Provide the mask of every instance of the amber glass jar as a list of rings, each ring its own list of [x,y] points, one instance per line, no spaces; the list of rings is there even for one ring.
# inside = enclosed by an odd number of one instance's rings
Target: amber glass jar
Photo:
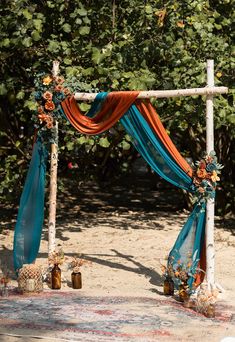
[[[72,272],[71,276],[72,284],[73,289],[81,289],[82,287],[82,279],[81,272]]]
[[[55,264],[51,272],[51,288],[54,289],[61,289],[61,270],[58,265],[59,264]]]
[[[187,283],[184,283],[180,285],[179,288],[179,297],[180,301],[185,302],[183,301],[188,301],[190,296],[189,295],[187,291]]]
[[[163,289],[164,291],[164,295],[174,295],[174,283],[171,277],[169,276],[168,275],[164,281]]]

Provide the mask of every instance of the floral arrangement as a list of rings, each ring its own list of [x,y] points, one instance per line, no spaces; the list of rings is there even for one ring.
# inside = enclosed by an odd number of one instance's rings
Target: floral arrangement
[[[9,285],[10,279],[10,278],[8,274],[4,274],[0,275],[0,286],[3,287],[7,287],[8,283]]]
[[[171,264],[166,265],[168,266],[161,265],[162,275],[162,276],[166,278],[170,277],[170,278],[174,279],[178,286],[183,285],[184,285],[185,289],[189,291],[189,286],[187,285],[188,279],[189,281],[190,276],[192,276],[190,269],[190,264],[187,265],[187,267],[185,267],[182,265],[180,260],[179,260],[176,267],[172,267],[174,266]]]
[[[80,272],[80,268],[85,264],[89,264],[90,266],[91,262],[86,260],[85,260],[81,258],[75,257],[74,256],[69,264],[69,268],[73,270],[74,273],[76,273]]]
[[[49,129],[53,128],[54,122],[54,118],[57,118],[61,116],[60,105],[61,101],[63,101],[66,97],[66,96],[70,95],[70,90],[68,87],[64,86],[65,82],[64,78],[60,76],[55,76],[43,74],[40,74],[36,80],[35,85],[38,90],[35,92],[34,97],[37,102],[37,120],[39,120],[40,124],[44,126]]]
[[[187,284],[190,278],[194,278],[195,280],[197,272],[204,272],[198,266],[198,261],[197,257],[198,251],[196,250],[193,255],[190,251],[188,252],[185,260],[178,259],[177,262],[172,254],[169,258],[167,266],[161,264],[162,275],[166,278],[169,277],[173,279],[175,284],[179,287],[182,285],[183,286],[185,291],[190,295],[191,293],[195,291],[196,287],[194,283],[193,283],[191,287]],[[180,253],[175,250],[174,251],[177,255]]]
[[[212,289],[214,290],[210,291],[209,292],[208,287],[206,283],[204,284],[202,284],[197,294],[197,296],[193,303],[196,311],[205,315],[206,316],[208,316],[208,312],[210,309],[210,307],[215,305],[219,292],[217,289]]]
[[[198,199],[199,197],[201,201],[206,201],[207,199],[211,199],[215,198],[215,193],[217,182],[221,179],[219,178],[220,170],[224,167],[217,162],[217,158],[215,152],[213,151],[196,163],[196,168],[193,175],[193,190],[195,190],[195,194]]]
[[[62,265],[64,261],[64,253],[62,249],[57,250],[59,251],[55,251],[50,254],[48,258],[48,262],[49,266],[54,265]]]

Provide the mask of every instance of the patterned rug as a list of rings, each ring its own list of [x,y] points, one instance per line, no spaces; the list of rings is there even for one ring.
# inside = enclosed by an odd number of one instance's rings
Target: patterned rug
[[[110,341],[114,342],[137,341],[179,341],[180,331],[190,324],[197,330],[199,326],[205,328],[209,327],[212,329],[219,325],[226,329],[226,324],[235,324],[235,317],[230,313],[232,308],[220,306],[217,310],[217,315],[215,319],[209,319],[189,309],[182,308],[182,305],[173,299],[161,299],[134,297],[84,297],[78,292],[52,292],[52,291],[33,296],[12,295],[7,298],[0,298],[0,334],[9,333],[23,335],[32,335],[42,337],[51,337],[55,338],[59,341],[64,340],[88,342],[99,341],[103,342]]]

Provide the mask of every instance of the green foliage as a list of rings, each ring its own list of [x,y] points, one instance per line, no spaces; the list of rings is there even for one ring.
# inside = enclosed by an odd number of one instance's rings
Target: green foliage
[[[61,72],[75,87],[77,91],[102,91],[140,89],[168,89],[204,86],[206,82],[205,73],[205,60],[212,57],[215,61],[216,85],[224,85],[231,88],[234,77],[234,33],[232,29],[232,0],[203,0],[181,1],[139,0],[107,1],[84,0],[80,1],[62,0],[48,1],[2,0],[1,5],[0,41],[1,57],[0,101],[1,105],[0,120],[1,124],[0,173],[1,180],[0,193],[10,199],[11,194],[18,195],[21,190],[19,185],[24,177],[30,154],[34,127],[30,120],[34,109],[32,94],[35,74],[50,71],[53,59],[59,59],[61,63]],[[98,165],[104,169],[114,165],[122,165],[131,158],[133,150],[120,127],[99,137],[89,138],[80,135],[64,122],[60,135],[61,155],[60,153],[61,172],[65,172],[67,161],[75,161],[79,166],[78,171],[80,176],[84,177],[96,169],[94,165]],[[198,160],[205,150],[205,99],[196,97],[161,100],[156,101],[159,113],[177,145],[184,154]],[[234,197],[235,191],[231,181],[235,176],[235,153],[234,149],[235,125],[235,117],[233,109],[235,92],[230,91],[229,95],[215,97],[215,131],[216,151],[220,162],[225,165],[222,180],[222,191],[217,195],[224,213],[234,210]],[[83,110],[87,110],[85,103]]]

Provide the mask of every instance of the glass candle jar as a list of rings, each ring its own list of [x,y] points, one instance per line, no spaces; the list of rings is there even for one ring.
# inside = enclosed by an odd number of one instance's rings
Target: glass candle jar
[[[58,265],[59,264],[55,264],[51,272],[51,288],[54,289],[61,289],[61,270]]]

